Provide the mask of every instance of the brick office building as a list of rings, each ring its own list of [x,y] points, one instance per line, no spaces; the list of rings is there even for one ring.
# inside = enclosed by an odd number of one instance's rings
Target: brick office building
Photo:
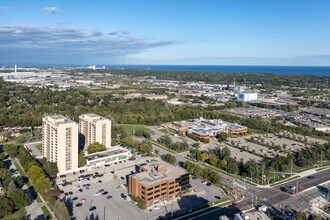
[[[190,183],[189,174],[186,170],[180,167],[171,165],[166,163],[159,164],[155,163],[156,164],[141,166],[139,169],[140,172],[129,177],[129,181],[128,188],[129,194],[135,197],[140,197],[144,202],[146,207],[152,205],[156,201],[169,200],[175,196],[181,193],[183,189],[190,186],[189,183]]]

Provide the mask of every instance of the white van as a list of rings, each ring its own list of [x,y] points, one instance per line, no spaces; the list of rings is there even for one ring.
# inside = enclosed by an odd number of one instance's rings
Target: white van
[[[249,220],[250,219],[249,216],[242,212],[240,214],[243,219],[245,220]]]

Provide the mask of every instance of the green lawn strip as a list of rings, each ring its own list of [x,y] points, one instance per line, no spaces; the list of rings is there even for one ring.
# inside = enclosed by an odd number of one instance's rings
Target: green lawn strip
[[[16,167],[18,171],[22,177],[26,175],[25,174],[24,172],[17,162],[14,162],[14,164]]]
[[[298,178],[300,178],[300,176],[296,176],[292,178],[291,178],[278,182],[274,183],[276,184],[271,184],[271,186],[275,186],[288,182]]]
[[[161,133],[168,134],[169,133],[168,129],[158,129],[158,131],[163,132]]]
[[[324,167],[316,169],[316,171],[320,171],[330,168],[330,167]]]
[[[21,208],[15,212],[9,215],[3,217],[2,220],[12,220],[21,219],[26,215],[26,211],[24,207]]]
[[[42,210],[44,214],[47,219],[52,219],[51,215],[49,211],[46,206],[42,206],[41,209]]]
[[[121,124],[121,125],[124,129],[128,135],[133,136],[134,136],[134,133],[138,130],[146,131],[150,133],[151,134],[153,134],[153,132],[148,128],[144,125],[128,124]]]
[[[224,207],[231,204],[231,202],[229,201],[218,205],[207,208],[201,211],[198,211],[189,215],[188,215],[183,218],[179,218],[182,220],[187,220],[200,215],[204,213],[206,213],[221,207]]]
[[[42,201],[39,196],[39,194],[36,199],[36,200],[38,203],[42,203]]]
[[[158,147],[159,147],[171,153],[177,154],[175,153],[178,153],[164,146],[153,140],[151,140],[152,143]]]

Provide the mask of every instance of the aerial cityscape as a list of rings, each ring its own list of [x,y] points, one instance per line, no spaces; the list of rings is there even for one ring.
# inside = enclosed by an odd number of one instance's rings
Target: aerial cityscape
[[[234,1],[147,1],[47,1],[36,0],[19,2],[4,0],[0,5],[0,219],[51,220],[132,220],[190,219],[203,220],[313,220],[330,219],[330,28],[330,2],[325,0],[275,1],[240,0]]]

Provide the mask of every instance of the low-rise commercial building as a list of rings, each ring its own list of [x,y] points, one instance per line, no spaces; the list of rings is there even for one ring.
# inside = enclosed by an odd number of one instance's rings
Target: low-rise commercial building
[[[167,163],[156,163],[154,164],[141,166],[139,169],[139,173],[129,176],[128,192],[132,196],[141,198],[144,202],[146,207],[150,206],[154,203],[158,201],[169,200],[175,196],[181,193],[182,190],[190,186],[190,182],[189,173],[184,169],[178,166],[174,166]]]
[[[85,167],[100,166],[108,164],[110,165],[113,164],[120,162],[126,162],[132,155],[130,151],[124,148],[122,148],[118,146],[116,146],[111,149],[106,151],[98,152],[86,155],[85,158],[87,162]]]

